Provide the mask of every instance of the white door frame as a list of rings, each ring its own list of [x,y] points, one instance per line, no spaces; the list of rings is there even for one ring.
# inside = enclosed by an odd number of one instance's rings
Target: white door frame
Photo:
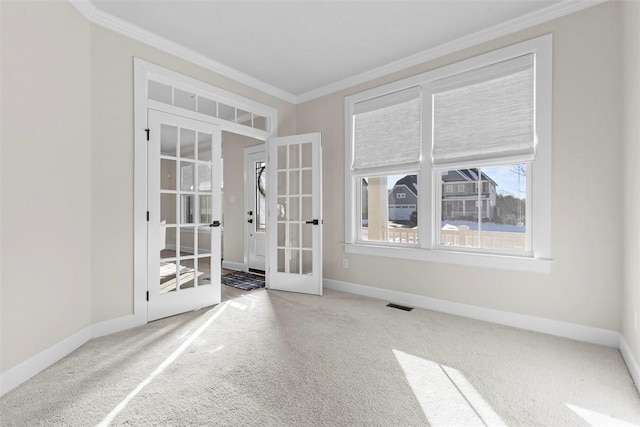
[[[217,125],[221,130],[246,136],[265,141],[271,137],[277,135],[278,111],[274,108],[203,82],[134,57],[134,127],[133,131],[134,153],[134,271],[133,316],[127,316],[121,320],[125,328],[147,323],[147,222],[147,134],[148,112],[149,108]],[[225,105],[236,107],[235,121],[226,120],[166,103],[160,102],[149,98],[148,84],[150,80],[162,83],[176,89],[198,95]],[[242,120],[238,115],[238,111],[255,113],[266,118],[269,124],[266,131],[241,124]]]
[[[247,157],[252,154],[261,153],[263,154],[265,162],[266,164],[266,144],[261,144],[244,148],[244,157],[243,155],[244,163],[244,184],[243,188],[244,196],[244,210],[243,212],[245,222],[247,220],[247,212],[252,209],[253,201],[252,199],[254,195],[251,191],[246,190],[250,188],[253,189],[253,182],[255,181],[253,175],[250,175],[247,169]],[[248,271],[249,269],[250,243],[249,228],[244,221],[243,231],[244,229],[244,271]],[[265,237],[265,246],[266,244],[266,235]]]

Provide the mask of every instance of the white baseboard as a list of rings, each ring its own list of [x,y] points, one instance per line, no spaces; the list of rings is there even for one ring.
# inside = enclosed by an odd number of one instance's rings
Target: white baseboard
[[[245,269],[245,264],[231,261],[222,260],[222,267],[227,269],[240,271],[244,271]]]
[[[89,326],[70,336],[12,368],[0,375],[0,396],[10,391],[69,354],[87,342],[92,338],[92,327]]]
[[[622,334],[620,334],[619,349],[625,362],[637,389],[640,394],[640,366],[634,357],[630,349],[626,340]]]
[[[328,279],[324,279],[324,286],[328,288],[355,294],[384,300],[409,306],[422,308],[499,324],[587,342],[602,345],[618,348],[620,341],[620,332],[549,319],[503,311],[454,302],[418,295]]]
[[[142,319],[133,315],[130,315],[93,324],[91,328],[92,338],[96,338],[104,336],[146,324],[146,319]]]

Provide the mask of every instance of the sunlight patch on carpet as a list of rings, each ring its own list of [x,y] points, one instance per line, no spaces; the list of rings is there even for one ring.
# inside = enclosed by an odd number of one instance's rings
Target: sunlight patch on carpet
[[[456,425],[473,426],[506,426],[502,419],[484,399],[462,373],[455,369],[434,362],[410,355],[394,349],[394,354],[405,375],[412,390],[431,426],[435,427]]]
[[[622,427],[638,427],[638,424],[630,423],[613,417],[605,414],[590,410],[582,408],[569,404],[565,403],[565,405],[588,423],[593,426]]]
[[[222,314],[227,307],[227,303],[223,303],[216,307],[218,311],[192,334],[169,356],[145,379],[110,412],[97,426],[100,427],[105,427],[110,425],[115,418],[139,392],[145,388],[153,379],[159,375],[184,352],[184,350],[188,347]]]

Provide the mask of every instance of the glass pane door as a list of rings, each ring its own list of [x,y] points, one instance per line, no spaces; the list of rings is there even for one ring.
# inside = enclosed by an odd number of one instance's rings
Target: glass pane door
[[[322,261],[321,238],[322,234],[321,201],[321,164],[320,133],[271,139],[269,148],[270,187],[275,189],[274,193],[269,192],[268,197],[272,207],[269,230],[275,230],[270,236],[270,266],[268,280],[270,288],[321,295],[322,291]]]
[[[216,126],[151,110],[150,114],[149,169],[149,319],[163,317],[218,302],[220,298],[220,234],[219,229],[220,203],[220,132]]]

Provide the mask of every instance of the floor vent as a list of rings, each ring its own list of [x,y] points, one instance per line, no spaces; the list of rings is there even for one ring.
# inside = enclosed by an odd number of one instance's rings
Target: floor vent
[[[385,306],[389,307],[405,311],[411,311],[415,308],[411,307],[405,306],[392,303],[389,303]]]

